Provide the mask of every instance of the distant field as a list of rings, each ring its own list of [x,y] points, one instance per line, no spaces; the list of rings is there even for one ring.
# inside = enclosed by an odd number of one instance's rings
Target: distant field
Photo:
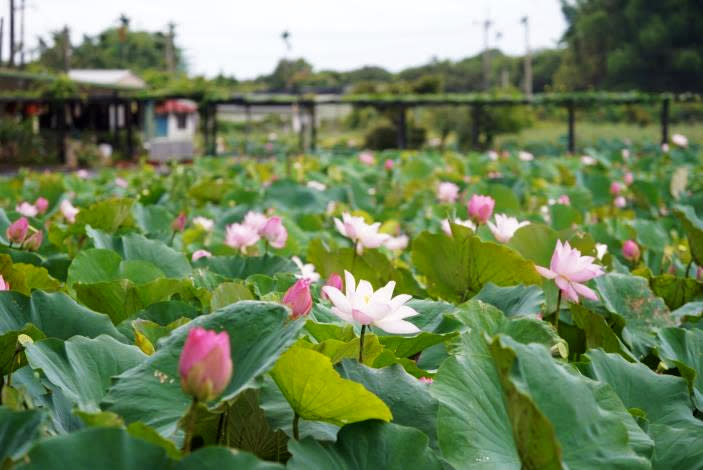
[[[581,122],[577,121],[575,126],[576,142],[578,149],[593,145],[601,139],[609,140],[614,139],[629,139],[634,143],[659,142],[661,129],[658,125],[651,125],[643,126],[621,123],[603,123]],[[548,142],[556,142],[566,139],[567,126],[565,122],[554,122],[544,121],[536,123],[533,127],[525,129],[517,133],[500,135],[496,137],[496,143],[499,148],[508,144],[515,144],[519,146]],[[688,137],[690,141],[699,143],[703,142],[703,123],[695,124],[675,124],[670,127],[670,135],[674,133],[680,133]]]

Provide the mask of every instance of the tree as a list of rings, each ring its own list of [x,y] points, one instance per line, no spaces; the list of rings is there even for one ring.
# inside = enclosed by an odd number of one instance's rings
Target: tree
[[[698,0],[562,0],[562,9],[569,25],[563,39],[567,47],[564,57],[555,77],[557,87],[567,89],[636,89],[648,91],[700,91],[703,87],[703,37],[700,33],[700,26],[703,21],[703,4]]]

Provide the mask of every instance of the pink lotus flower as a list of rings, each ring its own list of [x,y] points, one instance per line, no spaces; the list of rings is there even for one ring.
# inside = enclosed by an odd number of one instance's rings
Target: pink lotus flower
[[[360,153],[358,157],[360,162],[365,165],[370,166],[374,165],[375,163],[375,159],[373,153],[368,151],[365,151]]]
[[[184,212],[180,212],[178,216],[173,220],[172,224],[172,228],[174,232],[182,232],[185,228],[187,221],[187,217],[185,213]]]
[[[631,185],[634,181],[634,176],[632,172],[629,171],[625,173],[623,178],[626,185]]]
[[[467,206],[468,214],[477,224],[484,223],[492,216],[495,204],[495,201],[492,197],[474,194],[470,199]]]
[[[64,218],[70,223],[75,223],[76,217],[80,210],[73,206],[69,200],[66,199],[61,202],[60,206],[60,210]]]
[[[39,197],[35,202],[35,206],[40,214],[44,214],[47,210],[49,206],[49,202],[46,198],[42,197]]]
[[[341,292],[343,288],[343,283],[342,279],[340,275],[336,273],[332,273],[328,279],[325,285],[331,287],[335,288]],[[320,295],[324,299],[330,299],[325,292],[324,287]]]
[[[475,232],[476,230],[476,225],[472,221],[468,220],[463,220],[455,218],[453,222],[456,225],[460,225],[468,228]],[[444,219],[441,221],[442,231],[450,237],[453,236],[450,223],[448,219]]]
[[[630,152],[629,149],[625,148],[624,150],[623,148],[621,153],[624,160],[628,160],[630,156]]]
[[[698,266],[696,272],[696,279],[701,280],[703,280],[703,266]]]
[[[495,225],[490,221],[486,222],[489,228],[497,240],[502,243],[508,243],[518,229],[530,224],[530,222],[528,221],[519,222],[516,218],[508,216],[504,214],[495,214]]]
[[[211,257],[212,255],[209,251],[202,249],[200,249],[195,251],[192,255],[192,261],[194,262],[198,260],[199,259],[207,257]]]
[[[534,156],[532,153],[525,151],[519,151],[518,156],[519,160],[524,161],[530,161],[534,160]]]
[[[279,249],[284,247],[288,237],[288,233],[285,227],[282,223],[280,217],[275,216],[270,218],[262,228],[260,232],[260,235],[267,240],[272,247]]]
[[[585,155],[580,158],[582,164],[589,166],[595,165],[597,162],[597,160],[591,156],[587,155]]]
[[[629,261],[636,262],[640,257],[640,249],[638,245],[634,240],[628,240],[623,243],[622,249],[622,253],[623,257]]]
[[[619,194],[622,188],[620,184],[618,182],[614,181],[613,181],[610,186],[610,191],[611,195],[616,196]]]
[[[10,289],[10,285],[8,281],[7,283],[1,274],[0,273],[0,291],[9,291]]]
[[[244,218],[243,224],[246,225],[252,229],[259,235],[268,221],[268,217],[260,212],[248,211]]]
[[[43,233],[40,229],[25,239],[23,246],[26,250],[35,251],[39,249],[42,243],[43,239]]]
[[[220,333],[206,330],[200,327],[190,329],[180,357],[179,364],[179,373],[183,390],[199,401],[208,401],[212,400],[221,394],[229,383],[232,375],[233,367],[230,352],[230,342],[228,333],[224,331]]]
[[[559,197],[557,200],[558,203],[564,205],[570,206],[570,199],[568,195],[564,194],[560,196]]]
[[[29,227],[29,223],[26,217],[22,217],[16,221],[9,226],[6,231],[6,237],[10,243],[21,244],[26,238]]]
[[[381,224],[378,222],[371,224],[367,224],[362,217],[358,217],[352,216],[348,213],[342,213],[342,220],[335,218],[334,222],[339,233],[353,241],[355,245],[358,254],[362,254],[364,248],[378,248],[391,237],[387,234],[378,232]]]
[[[119,187],[124,189],[128,187],[128,181],[121,177],[116,177],[114,181],[115,185]]]
[[[621,196],[617,196],[614,200],[614,205],[618,208],[622,208],[626,207],[627,203],[627,201],[625,197]]]
[[[394,161],[391,159],[387,159],[384,163],[384,167],[386,171],[392,171],[394,167]]]
[[[226,227],[225,244],[233,248],[238,249],[244,252],[246,248],[257,243],[260,238],[259,234],[250,225],[244,224],[239,224],[235,223]]]
[[[673,134],[671,138],[672,143],[679,147],[687,147],[688,145],[688,141],[687,137],[681,134]]]
[[[90,177],[90,173],[87,170],[83,169],[79,169],[79,170],[75,172],[76,176],[82,179],[87,179]]]
[[[384,242],[384,246],[390,250],[403,250],[408,247],[409,239],[407,235],[401,235],[397,237],[390,237]]]
[[[568,242],[561,243],[558,239],[551,261],[549,269],[540,266],[536,266],[537,271],[544,277],[548,279],[554,279],[556,284],[566,298],[576,303],[579,303],[579,295],[592,300],[598,300],[597,294],[583,283],[605,273],[600,266],[593,264],[594,258],[590,256],[581,256],[580,250],[571,248]]]
[[[21,215],[25,217],[35,217],[39,212],[37,208],[33,205],[25,201],[20,204],[16,206],[16,211]]]
[[[299,270],[299,273],[295,274],[296,278],[301,279],[306,279],[311,282],[316,282],[320,279],[320,275],[315,271],[315,267],[312,263],[304,264],[300,258],[294,255],[291,259],[295,263]]]
[[[437,188],[437,196],[438,200],[442,203],[453,203],[457,200],[459,193],[459,188],[456,184],[449,182],[441,182]]]
[[[433,379],[429,377],[420,377],[418,380],[423,383],[426,384],[431,384],[433,383]]]
[[[667,153],[668,153],[670,149],[668,143],[663,143],[661,146],[662,152]]]
[[[309,313],[312,307],[312,299],[310,291],[310,279],[298,279],[286,292],[282,299],[282,303],[288,306],[292,312],[292,318],[296,319]]]

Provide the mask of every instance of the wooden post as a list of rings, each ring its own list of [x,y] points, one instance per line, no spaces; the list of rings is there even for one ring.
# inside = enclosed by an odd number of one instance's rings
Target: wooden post
[[[471,140],[471,145],[472,149],[477,150],[480,148],[480,130],[482,109],[481,105],[472,105],[471,108],[472,119]]]
[[[58,113],[57,116],[57,122],[59,141],[59,159],[62,164],[66,164],[67,160],[67,145],[66,138],[67,140],[66,119],[66,105],[64,101],[59,101],[57,104],[56,109]]]
[[[315,103],[312,103],[309,108],[310,126],[310,150],[314,152],[317,148],[316,143],[317,137],[316,114],[316,107]]]
[[[669,124],[669,110],[670,102],[669,98],[665,98],[662,102],[661,109],[661,144],[668,143],[669,139],[668,122]]]
[[[211,124],[211,128],[212,136],[210,144],[211,145],[210,150],[210,155],[217,156],[217,135],[218,131],[217,118],[217,104],[213,103],[210,107],[211,120],[212,120]]]
[[[402,150],[407,147],[407,140],[406,117],[406,109],[402,104],[398,108],[397,131],[397,144],[399,149]]]
[[[128,160],[132,160],[134,153],[134,148],[132,124],[132,114],[131,109],[132,101],[128,100],[124,102],[125,110],[125,116],[126,138],[126,146],[127,154],[126,156]]]
[[[208,128],[209,114],[208,106],[203,103],[199,105],[199,109],[201,133],[203,138],[203,154],[207,154],[209,147],[209,132]]]
[[[568,117],[568,151],[571,155],[575,153],[575,115],[574,102],[570,100],[567,105]]]

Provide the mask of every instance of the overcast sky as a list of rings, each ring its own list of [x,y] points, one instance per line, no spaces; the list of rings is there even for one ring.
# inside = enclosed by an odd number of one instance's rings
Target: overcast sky
[[[432,57],[455,59],[473,55],[483,49],[483,20],[488,16],[494,23],[490,36],[491,45],[511,54],[521,54],[525,51],[524,30],[518,19],[528,14],[530,22],[530,42],[533,48],[555,46],[566,26],[558,0],[206,0],[26,0],[26,34],[28,46],[36,46],[36,36],[44,36],[68,23],[74,44],[85,34],[94,35],[110,25],[116,25],[118,16],[124,12],[131,20],[133,29],[165,30],[169,20],[177,23],[177,42],[185,51],[191,73],[212,76],[220,72],[234,75],[240,79],[270,73],[281,56],[304,57],[317,69],[349,70],[364,65],[380,65],[392,71],[428,62]],[[292,50],[288,52],[281,38],[283,30],[290,30]],[[0,16],[8,16],[9,0],[0,0]],[[7,22],[6,18],[4,46],[7,52]],[[497,40],[496,32],[503,33]]]

